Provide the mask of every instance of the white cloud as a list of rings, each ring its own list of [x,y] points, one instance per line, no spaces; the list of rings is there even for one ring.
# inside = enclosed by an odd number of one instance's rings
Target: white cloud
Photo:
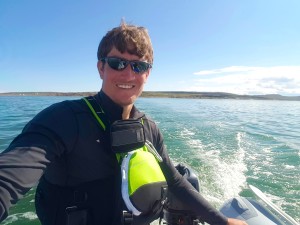
[[[300,95],[300,66],[286,66],[264,67],[231,66],[219,69],[205,70],[193,73],[201,78],[195,80],[193,86],[189,88],[189,91],[202,91],[225,92],[240,94],[270,94],[293,95]]]
[[[201,71],[194,73],[196,75],[201,75],[218,74],[228,73],[241,72],[245,72],[253,70],[254,67],[238,66],[230,66],[232,67],[227,67],[220,69],[207,70]],[[258,68],[257,66],[256,68]]]

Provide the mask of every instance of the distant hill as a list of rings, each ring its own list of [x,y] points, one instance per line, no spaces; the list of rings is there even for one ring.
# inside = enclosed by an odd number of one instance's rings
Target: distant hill
[[[5,93],[0,93],[0,96],[85,96],[94,95],[98,92],[9,92]]]
[[[220,92],[179,92],[175,91],[173,92],[144,92],[142,93],[142,97],[156,97],[177,98],[185,98],[206,99],[243,99],[247,100],[247,99],[268,100],[285,100],[296,101],[300,101],[300,96],[284,96],[275,94],[269,95],[240,95],[228,93]]]
[[[172,91],[163,91],[159,92],[155,91],[146,91],[142,93],[141,97],[149,97],[172,98],[183,98],[206,99],[243,99],[247,100],[251,99],[262,100],[281,100],[296,101],[300,101],[300,96],[284,96],[275,94],[265,95],[240,95],[228,93],[220,92],[194,92]],[[98,92],[10,92],[6,93],[0,93],[0,96],[87,96],[96,94]]]

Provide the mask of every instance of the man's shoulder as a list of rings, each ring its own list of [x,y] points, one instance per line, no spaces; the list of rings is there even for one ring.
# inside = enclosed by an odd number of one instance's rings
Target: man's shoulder
[[[88,108],[86,104],[82,98],[78,99],[72,100],[67,100],[60,103],[65,105],[66,105],[66,106],[71,108],[73,111],[77,112],[88,111]]]
[[[46,109],[53,111],[72,111],[76,113],[77,112],[83,112],[88,111],[88,108],[86,107],[86,103],[84,102],[82,98],[81,99],[63,100],[65,101],[58,102],[53,104],[47,108]]]
[[[156,122],[150,117],[148,115],[144,115],[143,117],[143,121],[144,120],[151,124],[151,125],[156,126]]]
[[[150,117],[146,115],[145,114],[143,118],[144,124],[148,124],[145,126],[148,127],[149,131],[150,129],[151,131],[152,132],[156,131],[155,134],[159,129],[155,121]]]
[[[53,104],[45,108],[38,113],[33,119],[34,122],[41,121],[47,121],[55,119],[62,121],[67,119],[68,120],[72,118],[72,117],[76,117],[76,115],[82,113],[87,113],[89,108],[85,107],[85,103],[81,99],[77,99],[75,100],[66,100],[59,102]]]

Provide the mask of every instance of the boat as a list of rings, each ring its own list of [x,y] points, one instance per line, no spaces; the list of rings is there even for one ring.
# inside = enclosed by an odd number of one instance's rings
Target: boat
[[[254,193],[258,200],[252,198],[240,197],[235,197],[225,202],[220,209],[220,210],[225,216],[242,220],[246,221],[250,225],[300,225],[294,219],[277,206],[269,199],[267,197],[262,191],[252,185],[249,185],[250,190]],[[261,202],[257,200],[263,201]]]
[[[227,217],[234,218],[246,221],[248,225],[300,225],[290,216],[277,206],[260,190],[252,185],[249,185],[249,188],[253,193],[256,198],[252,198],[239,196],[232,198],[228,200],[220,207],[220,211]],[[163,215],[164,224],[173,225],[197,225],[201,223],[201,218],[197,218],[189,209],[188,211],[188,206],[182,204],[173,196],[168,194],[168,208],[164,208]],[[199,182],[197,177],[191,168],[185,165],[179,164],[176,167],[179,172],[199,191]]]

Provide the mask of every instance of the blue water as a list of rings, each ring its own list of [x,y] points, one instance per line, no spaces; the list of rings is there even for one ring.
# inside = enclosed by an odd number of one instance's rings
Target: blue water
[[[164,136],[166,146],[173,161],[189,164],[195,171],[200,179],[201,192],[214,206],[219,207],[225,200],[238,195],[249,197],[255,197],[248,187],[248,183],[257,187],[262,191],[278,206],[299,222],[300,218],[300,102],[288,101],[241,100],[191,99],[145,98],[140,98],[136,104],[139,109],[145,112],[156,121]],[[32,97],[20,96],[18,97],[0,97],[0,151],[4,150],[30,119],[42,109],[53,103],[67,99],[73,99],[77,97]],[[33,199],[34,189],[21,202],[11,209],[10,217],[0,224],[39,224],[34,213]]]

